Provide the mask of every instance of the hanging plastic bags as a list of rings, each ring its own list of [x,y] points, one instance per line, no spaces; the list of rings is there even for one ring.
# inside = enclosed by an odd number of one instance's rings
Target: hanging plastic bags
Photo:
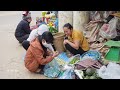
[[[118,20],[115,16],[115,18],[111,19],[109,23],[108,24],[104,24],[101,28],[99,34],[101,36],[104,38],[109,39],[115,38],[117,35],[116,27],[117,21]]]

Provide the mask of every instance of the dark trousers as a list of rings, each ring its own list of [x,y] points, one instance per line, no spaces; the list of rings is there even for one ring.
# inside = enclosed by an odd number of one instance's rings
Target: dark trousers
[[[29,48],[30,44],[30,42],[26,40],[25,39],[22,43],[23,48],[26,50]]]
[[[25,39],[26,41],[29,36],[29,34],[27,34],[21,37],[16,37],[16,39],[20,42],[18,43],[22,43]]]
[[[75,55],[78,54],[82,55],[82,54],[86,52],[87,51],[84,51],[80,46],[78,50],[75,49],[68,44],[65,44],[65,48],[73,54]]]

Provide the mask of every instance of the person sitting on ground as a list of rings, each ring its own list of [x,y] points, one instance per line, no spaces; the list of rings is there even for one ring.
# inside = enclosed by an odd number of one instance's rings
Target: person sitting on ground
[[[82,32],[77,30],[73,30],[73,26],[71,24],[67,23],[63,26],[63,29],[66,36],[64,40],[64,44],[66,49],[69,51],[70,51],[70,53],[74,55],[78,54],[82,55],[84,53],[89,50],[89,45],[87,41]]]
[[[36,25],[29,27],[32,29],[30,30],[35,30],[37,28],[41,25],[43,24],[48,25],[41,19],[43,18],[39,18],[37,19],[36,20]]]
[[[30,23],[32,20],[33,19],[29,16],[27,16],[22,20],[21,20],[17,26],[15,33],[15,35],[16,39],[20,42],[18,43],[22,43],[24,40],[28,40],[26,39],[28,38],[31,31],[30,27]]]
[[[23,14],[22,19],[23,19],[27,16],[31,16],[31,15],[30,11],[23,11],[22,16]]]
[[[45,32],[41,35],[40,35],[30,43],[30,45],[26,53],[25,59],[24,63],[25,61],[25,66],[29,71],[39,73],[39,71],[41,72],[43,70],[44,66],[45,65],[53,60],[55,56],[56,57],[58,54],[58,52],[55,52],[51,54],[51,53],[47,51],[47,46],[48,48],[50,44],[52,44],[54,39],[52,33],[48,31]]]
[[[29,47],[30,45],[30,41],[31,43],[38,35],[42,35],[45,31],[49,31],[49,29],[47,25],[43,24],[41,25],[36,29],[32,30],[32,31],[29,36],[28,39],[23,41],[22,44],[23,47],[26,51]]]
[[[36,24],[38,27],[43,24],[48,25],[41,19],[43,18],[39,18],[36,23]]]

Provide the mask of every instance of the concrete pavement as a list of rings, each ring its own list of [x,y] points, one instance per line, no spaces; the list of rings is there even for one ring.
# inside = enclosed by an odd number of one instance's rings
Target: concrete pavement
[[[15,38],[14,35],[15,29],[20,20],[21,20],[22,16],[22,11],[0,11],[0,79],[47,79],[47,77],[43,76],[43,75],[31,73],[25,68],[24,63],[23,57],[24,57],[26,51],[23,48],[18,42]],[[31,14],[33,19],[32,24],[35,24],[35,17],[42,15],[40,11],[32,11]]]

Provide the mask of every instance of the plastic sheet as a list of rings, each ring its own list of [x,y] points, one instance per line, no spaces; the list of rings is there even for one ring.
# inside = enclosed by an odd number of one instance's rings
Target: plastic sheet
[[[115,63],[110,62],[107,66],[106,68],[106,66],[102,66],[99,70],[97,70],[99,76],[103,79],[120,79],[120,65]]]

